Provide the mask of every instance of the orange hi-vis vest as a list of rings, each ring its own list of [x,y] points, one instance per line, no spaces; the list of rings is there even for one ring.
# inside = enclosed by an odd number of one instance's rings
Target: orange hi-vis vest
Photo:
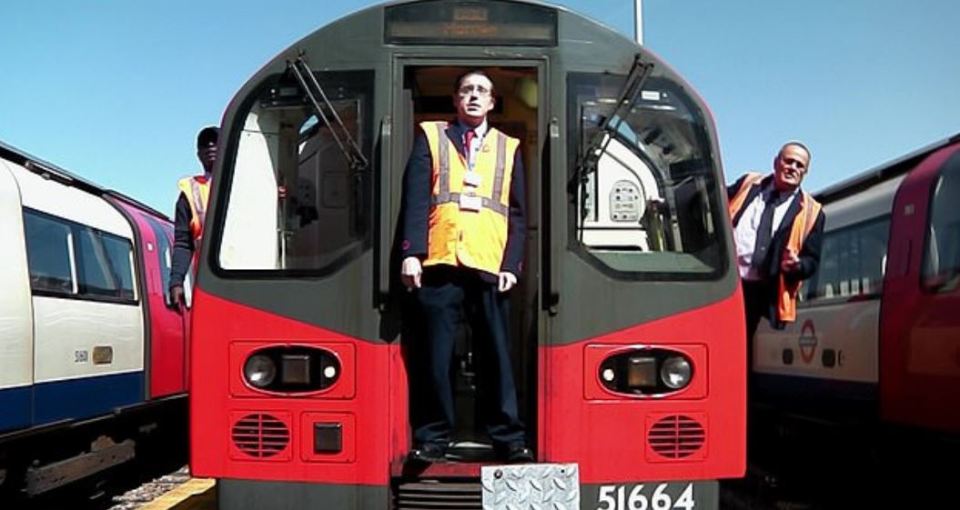
[[[448,122],[422,122],[421,127],[426,136],[432,161],[431,202],[428,219],[428,253],[423,265],[430,266],[442,264],[468,267],[496,275],[500,272],[508,235],[509,199],[514,159],[520,142],[493,128],[489,129],[476,156],[472,175],[468,176],[469,171],[467,159],[446,135]]]
[[[798,255],[806,239],[814,227],[822,206],[812,196],[805,192],[801,192],[800,210],[794,219],[789,234],[781,259],[786,258],[788,254]],[[796,311],[797,297],[803,281],[788,281],[781,272],[778,279],[777,298],[777,320],[784,322],[792,322],[796,320]],[[758,173],[748,173],[744,178],[740,187],[729,203],[729,213],[732,221],[745,205],[745,203],[751,189],[762,181],[764,176]]]
[[[202,175],[198,176],[181,178],[178,182],[178,186],[181,191],[186,197],[190,206],[191,212],[190,229],[192,237],[194,241],[194,257],[199,252],[200,242],[202,238],[205,218],[209,196],[210,180],[205,176]]]

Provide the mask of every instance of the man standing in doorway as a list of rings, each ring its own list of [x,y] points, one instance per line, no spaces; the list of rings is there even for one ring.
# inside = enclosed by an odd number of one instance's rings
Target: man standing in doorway
[[[184,301],[183,282],[199,252],[203,231],[213,167],[217,157],[217,147],[220,128],[209,126],[200,131],[197,138],[197,155],[204,171],[202,175],[182,178],[178,183],[180,193],[176,204],[175,215],[174,245],[170,273],[170,293],[173,304],[179,307]]]
[[[808,171],[811,157],[809,149],[803,143],[792,141],[783,145],[773,161],[774,170],[772,175],[748,173],[728,188],[729,212],[733,222],[739,272],[742,280],[745,301],[749,356],[752,362],[752,341],[761,317],[766,317],[774,328],[782,329],[785,324],[796,320],[796,304],[801,282],[814,274],[819,264],[823,229],[825,217],[820,204],[801,188],[801,183]]]
[[[495,105],[493,82],[483,71],[475,70],[464,74],[456,81],[453,98],[457,114],[456,122],[422,122],[404,174],[402,232],[402,281],[423,312],[424,338],[411,350],[421,370],[410,370],[411,385],[422,390],[410,407],[415,442],[408,459],[421,462],[443,461],[454,429],[454,402],[450,371],[460,314],[465,312],[473,333],[478,367],[480,415],[500,459],[509,462],[532,462],[533,456],[526,444],[524,427],[519,418],[516,391],[509,351],[509,294],[521,273],[526,231],[524,176],[518,141],[488,125],[487,116]]]

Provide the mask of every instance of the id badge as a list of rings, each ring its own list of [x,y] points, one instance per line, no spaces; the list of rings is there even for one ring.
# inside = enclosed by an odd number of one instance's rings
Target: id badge
[[[464,174],[464,184],[475,187],[480,187],[482,180],[482,176],[477,172],[473,171],[469,171]]]
[[[463,195],[463,193],[460,197],[460,210],[471,211],[479,211],[482,206],[482,198],[478,196],[472,195]]]

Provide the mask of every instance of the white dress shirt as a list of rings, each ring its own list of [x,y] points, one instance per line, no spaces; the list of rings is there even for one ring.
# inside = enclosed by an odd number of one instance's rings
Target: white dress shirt
[[[752,259],[755,249],[758,228],[765,205],[765,197],[774,192],[773,182],[760,191],[746,207],[742,214],[734,232],[737,252],[737,263],[740,276],[745,280],[757,281],[763,279],[763,275],[752,265]],[[799,186],[786,198],[781,200],[775,209],[772,223],[771,238],[778,228],[790,206],[799,194]]]

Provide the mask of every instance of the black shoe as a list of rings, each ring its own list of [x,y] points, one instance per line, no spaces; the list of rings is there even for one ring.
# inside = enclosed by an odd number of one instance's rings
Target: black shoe
[[[524,443],[516,443],[505,448],[503,458],[508,463],[531,463],[535,461],[533,453]]]
[[[407,459],[408,461],[424,463],[433,463],[442,462],[446,460],[445,456],[447,448],[444,444],[436,443],[424,443],[414,447],[409,451]]]

